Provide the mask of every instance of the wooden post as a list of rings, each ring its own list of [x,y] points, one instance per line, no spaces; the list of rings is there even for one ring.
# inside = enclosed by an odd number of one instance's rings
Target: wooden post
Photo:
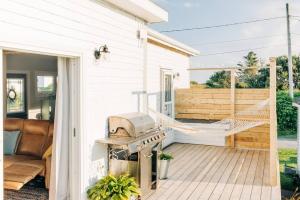
[[[232,69],[231,72],[231,91],[230,89],[231,93],[230,97],[231,107],[231,118],[233,122],[232,122],[231,126],[234,127],[235,123],[234,125],[235,113],[235,86],[236,82],[235,75],[236,70],[234,69]],[[230,134],[230,146],[233,148],[235,145],[235,138],[233,133],[231,136]]]
[[[273,186],[277,185],[278,180],[277,167],[278,163],[277,162],[277,124],[276,103],[276,58],[272,57],[274,58],[270,58],[270,87],[269,92],[270,90],[270,97],[269,95],[270,101],[270,151],[270,184]]]
[[[294,103],[293,102],[293,106],[297,108],[297,172],[299,176],[300,173],[300,104]]]

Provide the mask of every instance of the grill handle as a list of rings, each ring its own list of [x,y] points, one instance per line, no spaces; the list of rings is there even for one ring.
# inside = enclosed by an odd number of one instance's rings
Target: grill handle
[[[153,155],[153,153],[152,153],[148,155],[143,155],[147,158],[151,158]]]

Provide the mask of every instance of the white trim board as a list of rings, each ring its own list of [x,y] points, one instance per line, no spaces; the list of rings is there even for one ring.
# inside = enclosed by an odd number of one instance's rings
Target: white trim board
[[[168,21],[168,12],[167,12],[163,9],[151,1],[149,0],[104,0],[118,7],[127,12],[131,13],[131,14],[141,18],[150,23]]]
[[[170,37],[160,33],[152,29],[148,28],[147,35],[148,38],[153,40],[161,44],[178,50],[187,54],[191,56],[195,56],[199,55],[199,51],[197,50]]]

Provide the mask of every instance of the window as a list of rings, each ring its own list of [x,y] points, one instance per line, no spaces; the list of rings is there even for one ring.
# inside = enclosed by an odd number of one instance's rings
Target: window
[[[172,101],[172,76],[168,74],[166,74],[165,77],[165,102],[168,102]]]
[[[56,85],[56,75],[48,73],[47,72],[43,73],[39,72],[40,73],[36,73],[36,93],[38,97],[42,97],[46,96],[55,95]]]
[[[52,76],[37,76],[37,89],[38,93],[45,94],[50,94],[54,92],[54,77]]]
[[[26,81],[26,76],[21,74],[9,74],[7,77],[7,114],[22,113],[26,113],[26,90],[25,92],[26,85],[25,87]]]

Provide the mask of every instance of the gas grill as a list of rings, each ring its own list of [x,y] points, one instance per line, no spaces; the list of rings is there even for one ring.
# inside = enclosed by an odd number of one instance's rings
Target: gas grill
[[[165,137],[165,133],[161,128],[156,126],[155,122],[149,115],[142,113],[129,113],[109,117],[108,121],[109,127],[109,132],[108,137],[100,140],[97,142],[108,144],[109,172],[114,175],[128,174],[135,178],[141,189],[142,195],[143,198],[149,195],[152,191],[158,187],[159,167],[159,156],[162,147],[161,143]]]

